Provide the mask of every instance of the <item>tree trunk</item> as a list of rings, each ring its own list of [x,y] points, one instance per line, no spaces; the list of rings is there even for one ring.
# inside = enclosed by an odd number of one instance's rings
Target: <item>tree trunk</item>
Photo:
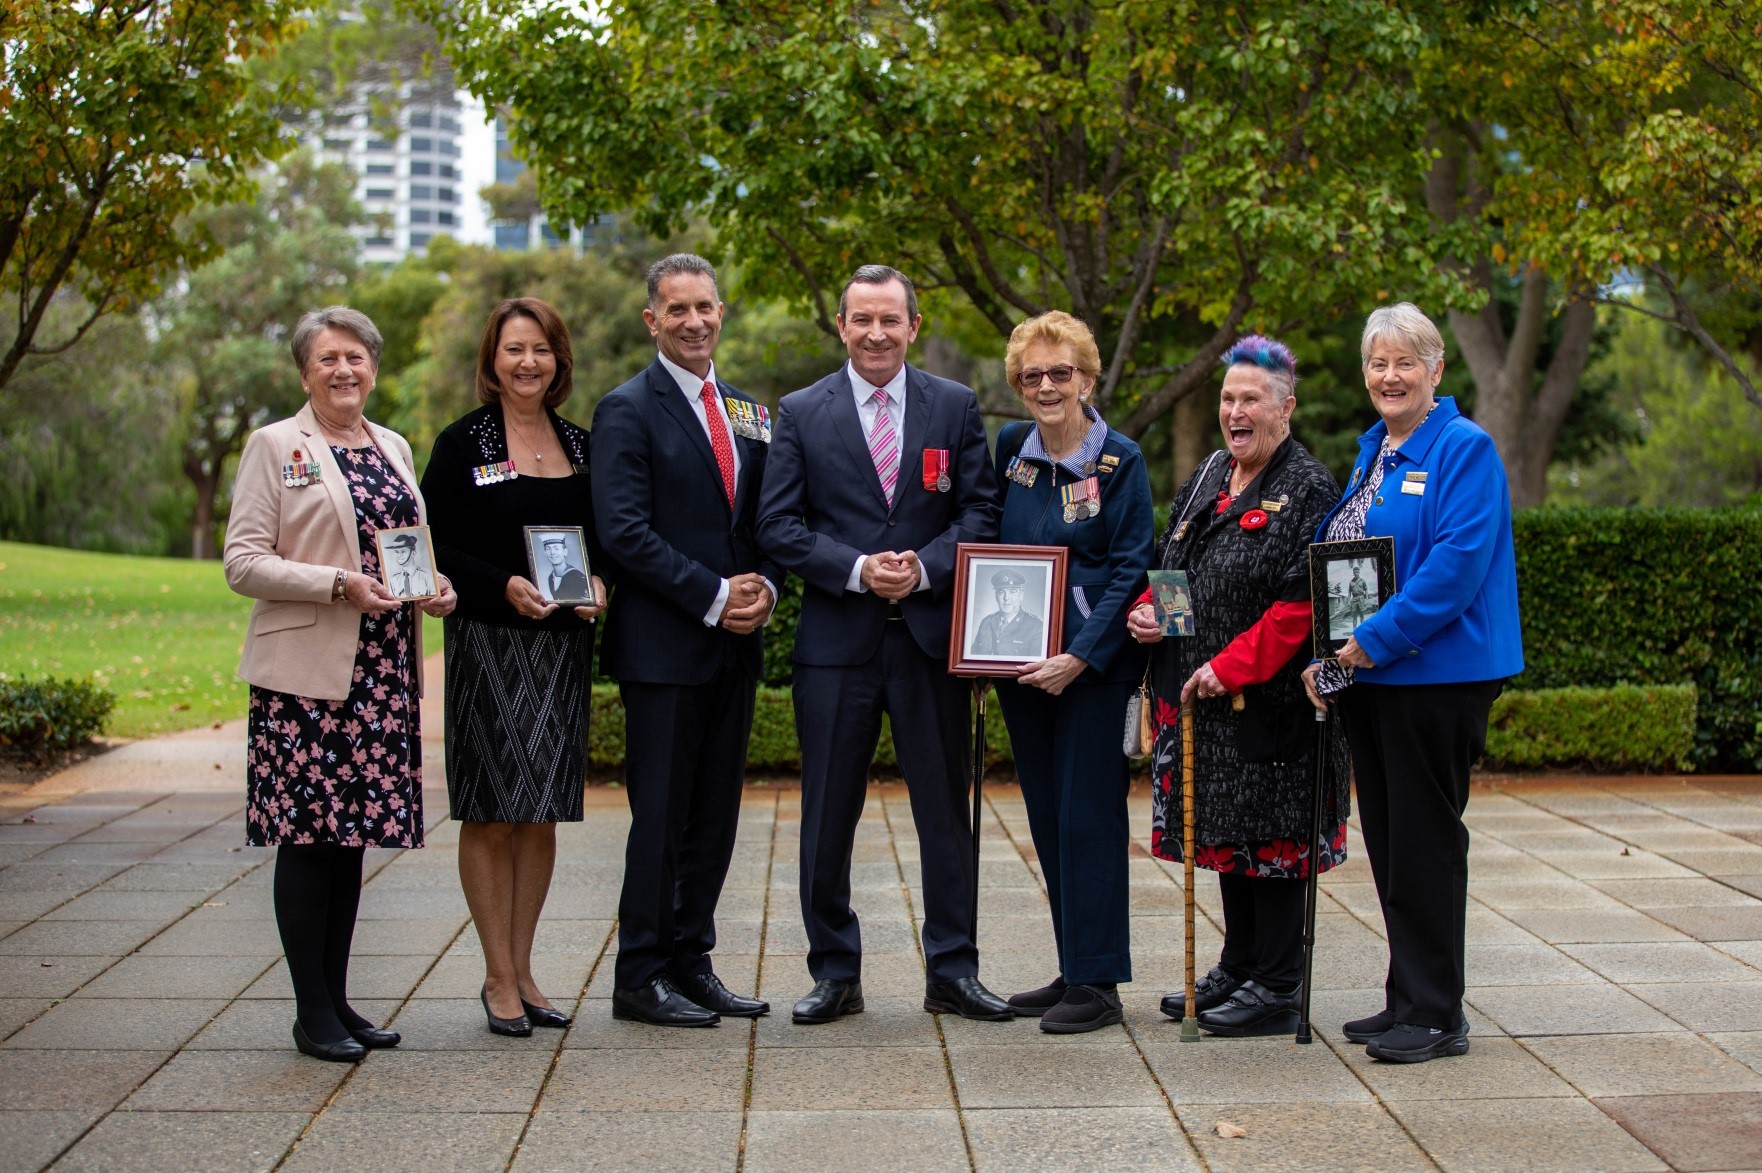
[[[1177,402],[1169,417],[1173,431],[1171,448],[1174,466],[1173,486],[1178,490],[1213,448],[1213,442],[1217,437],[1214,418],[1208,408],[1212,406],[1211,400],[1196,389]]]
[[[219,467],[218,463],[212,471],[205,468],[200,476],[193,477],[196,495],[192,531],[192,558],[198,560],[210,560],[218,557],[216,534],[215,506],[220,482]]]

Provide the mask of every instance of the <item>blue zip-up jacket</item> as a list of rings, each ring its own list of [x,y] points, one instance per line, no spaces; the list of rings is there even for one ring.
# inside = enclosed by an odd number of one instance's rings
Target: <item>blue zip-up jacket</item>
[[[1069,547],[1062,649],[1089,664],[1079,681],[1137,681],[1144,673],[1145,651],[1129,639],[1124,614],[1145,585],[1154,539],[1154,516],[1147,471],[1137,444],[1110,427],[1096,463],[1102,511],[1098,517],[1065,523],[1059,490],[1076,479],[1068,469],[1043,460],[1030,461],[1039,471],[1032,488],[1007,480],[1009,460],[1021,451],[1032,422],[1008,424],[998,435],[995,460],[999,478],[1005,490],[999,543]]]
[[[1510,498],[1506,476],[1491,436],[1457,410],[1453,397],[1441,397],[1430,415],[1388,460],[1379,494],[1366,513],[1365,536],[1394,538],[1397,590],[1388,602],[1354,630],[1354,637],[1377,667],[1355,671],[1356,680],[1376,684],[1433,684],[1487,681],[1512,677],[1524,669]],[[1388,429],[1381,420],[1360,438],[1360,452],[1341,503],[1368,477]],[[1316,541],[1323,541],[1338,503],[1318,530]]]

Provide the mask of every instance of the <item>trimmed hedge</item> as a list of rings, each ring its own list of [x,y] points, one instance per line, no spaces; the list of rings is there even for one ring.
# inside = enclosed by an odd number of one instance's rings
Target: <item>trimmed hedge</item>
[[[112,693],[88,681],[63,680],[49,677],[33,680],[0,678],[0,746],[35,756],[83,745],[100,732],[117,699]]]
[[[1527,669],[1514,683],[1528,690],[1588,686],[1693,684],[1698,692],[1691,766],[1704,771],[1762,771],[1762,594],[1757,587],[1762,563],[1762,510],[1538,509],[1518,514],[1515,531]]]
[[[1491,768],[1518,769],[1571,766],[1608,771],[1669,771],[1689,768],[1696,736],[1696,690],[1691,684],[1652,687],[1572,688],[1508,691],[1495,702],[1490,719],[1484,764]]]

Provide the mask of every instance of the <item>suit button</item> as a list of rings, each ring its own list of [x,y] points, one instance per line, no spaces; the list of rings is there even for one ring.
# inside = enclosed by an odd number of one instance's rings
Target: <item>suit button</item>
[[[894,518],[890,517],[887,523],[890,527],[895,525],[896,521]]]
[[[1380,506],[1384,503],[1384,499],[1380,496],[1379,496],[1374,499],[1374,505]]]

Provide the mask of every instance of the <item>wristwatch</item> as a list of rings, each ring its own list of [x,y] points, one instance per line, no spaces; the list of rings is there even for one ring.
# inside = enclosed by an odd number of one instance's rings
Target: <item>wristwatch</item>
[[[334,580],[330,599],[334,603],[342,600],[346,594],[347,577],[348,573],[346,569],[339,569]]]

